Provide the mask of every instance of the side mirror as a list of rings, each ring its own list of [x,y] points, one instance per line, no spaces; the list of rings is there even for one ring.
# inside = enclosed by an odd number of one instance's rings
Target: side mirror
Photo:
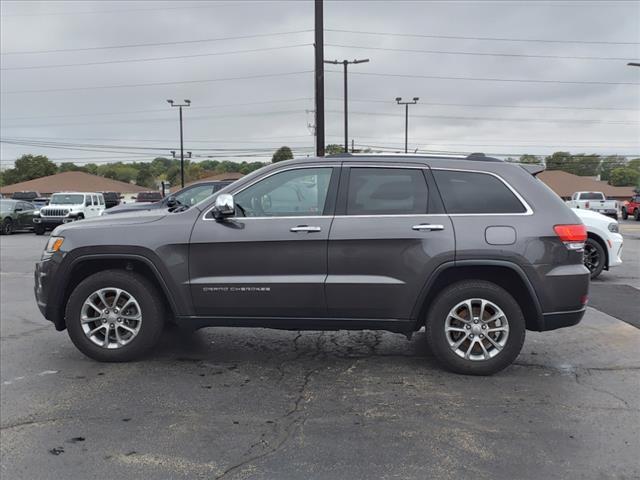
[[[219,221],[223,220],[226,217],[235,215],[235,207],[233,195],[229,194],[221,194],[216,197],[215,205],[212,211],[214,218]]]
[[[167,207],[169,208],[173,208],[178,205],[178,202],[175,196],[171,196],[167,198],[166,203]]]

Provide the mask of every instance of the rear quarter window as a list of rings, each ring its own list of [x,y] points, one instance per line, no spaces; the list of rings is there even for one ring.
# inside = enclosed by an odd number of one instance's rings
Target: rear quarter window
[[[433,174],[444,203],[447,213],[452,214],[511,214],[526,213],[526,208],[522,203],[506,185],[498,178],[487,173],[447,170],[433,170]]]

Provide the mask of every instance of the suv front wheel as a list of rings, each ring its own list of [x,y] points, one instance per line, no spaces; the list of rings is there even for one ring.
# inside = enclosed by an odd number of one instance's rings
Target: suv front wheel
[[[74,290],[66,305],[66,324],[69,336],[78,349],[91,358],[99,361],[112,362],[129,361],[140,357],[156,344],[163,330],[164,319],[163,302],[156,289],[144,276],[133,272],[121,270],[107,270],[92,275],[83,280]]]
[[[458,282],[444,289],[436,298],[429,309],[426,325],[427,340],[432,351],[444,366],[457,373],[476,375],[491,375],[503,369],[512,363],[521,351],[525,336],[525,321],[521,309],[516,301],[506,290],[491,282],[480,280]]]

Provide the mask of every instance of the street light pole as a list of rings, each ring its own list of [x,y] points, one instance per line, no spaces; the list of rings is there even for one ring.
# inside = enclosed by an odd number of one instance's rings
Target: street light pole
[[[369,59],[363,59],[361,60],[356,60],[350,61],[346,60],[340,61],[336,60],[330,61],[325,60],[324,63],[333,64],[337,65],[342,64],[343,65],[344,81],[344,150],[346,154],[349,151],[348,146],[348,98],[347,75],[348,65],[353,64],[366,63],[370,61]]]
[[[413,97],[412,101],[408,102],[402,102],[402,97],[396,97],[396,101],[398,105],[405,105],[405,153],[408,153],[408,106],[412,104],[416,104],[420,97]]]
[[[183,119],[182,108],[190,106],[191,100],[185,99],[183,104],[176,104],[171,98],[166,101],[173,107],[179,107],[180,136],[180,147],[181,169],[181,188],[184,188],[184,157],[183,134]]]

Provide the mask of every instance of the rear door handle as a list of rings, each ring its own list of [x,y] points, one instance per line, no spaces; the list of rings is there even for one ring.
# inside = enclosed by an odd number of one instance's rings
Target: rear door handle
[[[444,230],[444,225],[436,224],[420,224],[412,226],[412,229],[416,231],[439,231]]]
[[[299,226],[293,227],[290,228],[290,231],[295,233],[300,232],[309,232],[307,233],[315,232],[319,232],[321,231],[321,227],[316,226],[300,225]]]

